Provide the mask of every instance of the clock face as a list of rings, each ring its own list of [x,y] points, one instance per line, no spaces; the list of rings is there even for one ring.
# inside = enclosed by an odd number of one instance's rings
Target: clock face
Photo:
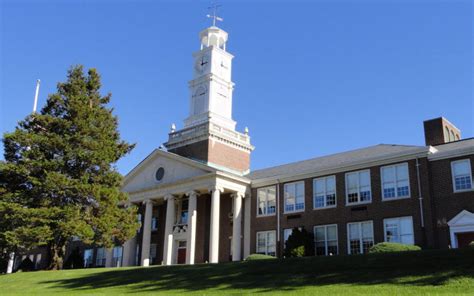
[[[197,59],[195,64],[195,68],[198,73],[202,73],[209,65],[209,59],[208,55],[203,55]]]

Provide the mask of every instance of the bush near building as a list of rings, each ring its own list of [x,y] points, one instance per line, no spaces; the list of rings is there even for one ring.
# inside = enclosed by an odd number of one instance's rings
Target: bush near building
[[[373,246],[369,249],[369,253],[390,253],[395,252],[414,251],[420,251],[421,249],[419,246],[402,244],[398,243],[383,242],[377,244]]]

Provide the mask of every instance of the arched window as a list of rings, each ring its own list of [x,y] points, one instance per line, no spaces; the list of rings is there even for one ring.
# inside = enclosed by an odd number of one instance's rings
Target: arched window
[[[454,133],[451,129],[450,134],[450,141],[455,141],[455,138]]]
[[[460,139],[460,138],[459,134],[456,134],[456,140],[459,141]]]
[[[445,143],[449,142],[449,131],[448,127],[445,127],[444,139]]]

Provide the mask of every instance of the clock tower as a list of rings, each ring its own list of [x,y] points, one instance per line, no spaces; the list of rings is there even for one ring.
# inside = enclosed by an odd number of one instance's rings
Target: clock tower
[[[247,128],[243,134],[235,130],[236,124],[232,117],[232,96],[234,85],[231,79],[231,71],[233,55],[226,51],[226,44],[228,40],[228,33],[214,25],[200,32],[200,50],[193,54],[193,79],[187,83],[190,91],[189,106],[189,115],[184,121],[184,128],[178,131],[173,124],[168,140],[165,144],[169,151],[180,155],[200,161],[217,168],[231,171],[240,174],[244,174],[248,172],[250,165],[250,153],[254,148],[250,143],[250,139]]]

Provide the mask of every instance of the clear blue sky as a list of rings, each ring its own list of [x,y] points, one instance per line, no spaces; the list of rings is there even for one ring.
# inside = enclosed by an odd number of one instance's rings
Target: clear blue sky
[[[233,79],[235,83],[233,115],[240,131],[248,125],[255,149],[252,156],[252,168],[256,169],[382,143],[424,145],[422,121],[443,115],[463,130],[463,138],[474,135],[473,106],[473,14],[472,1],[289,1],[224,1],[220,14],[225,20],[220,26],[229,33],[228,51],[235,55],[233,66]],[[78,64],[97,68],[102,75],[104,93],[113,92],[112,104],[119,118],[122,138],[138,144],[133,152],[118,163],[119,172],[126,173],[154,149],[167,140],[170,124],[174,122],[181,128],[188,111],[188,81],[192,76],[192,52],[199,49],[198,32],[211,24],[206,17],[208,1],[23,1],[1,0],[1,77],[0,81],[1,115],[1,132],[12,131],[18,121],[31,112],[36,78],[42,79],[39,105],[44,105],[47,95],[55,91],[56,83],[64,80],[69,65]]]

